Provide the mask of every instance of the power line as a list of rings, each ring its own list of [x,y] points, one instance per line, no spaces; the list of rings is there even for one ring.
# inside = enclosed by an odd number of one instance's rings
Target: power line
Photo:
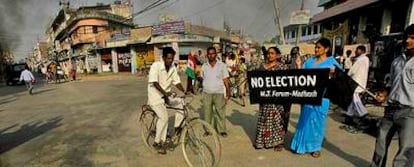
[[[191,16],[198,16],[198,15],[211,9],[214,8],[219,5],[225,2],[227,0],[222,0],[208,7],[201,10],[185,16],[182,18],[189,18]]]
[[[131,19],[133,19],[137,16],[145,12],[155,8],[169,1],[170,0],[156,0],[156,1],[152,3],[143,9],[135,13],[134,12],[131,16]]]
[[[173,0],[173,2],[168,5],[165,6],[159,9],[151,11],[148,12],[143,14],[144,15],[146,15],[156,12],[167,9],[168,8],[172,6],[178,2],[180,0]]]

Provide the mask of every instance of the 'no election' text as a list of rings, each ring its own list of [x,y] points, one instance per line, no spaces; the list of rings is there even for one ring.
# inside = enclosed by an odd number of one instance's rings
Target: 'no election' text
[[[317,78],[316,80],[316,75],[301,75],[299,76],[285,76],[265,77],[252,77],[250,81],[252,81],[250,83],[252,88],[260,88],[267,87],[265,88],[278,87],[298,87],[298,86],[302,87],[311,86],[315,86],[316,84]]]

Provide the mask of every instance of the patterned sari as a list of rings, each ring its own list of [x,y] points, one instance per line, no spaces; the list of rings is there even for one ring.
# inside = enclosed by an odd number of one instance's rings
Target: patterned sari
[[[322,144],[323,138],[324,140],[326,119],[329,107],[330,101],[326,98],[322,98],[322,105],[302,105],[301,109],[301,113],[299,119],[291,144],[291,150],[299,154],[316,152],[321,150]],[[304,62],[303,68],[307,69],[328,68],[334,67],[334,65],[341,67],[331,55],[323,61],[316,65],[316,59],[317,58],[313,57]]]
[[[286,107],[282,105],[270,104],[260,104],[259,109],[259,113],[256,132],[256,139],[254,144],[256,148],[272,148],[281,144],[283,144],[287,128],[289,116],[289,111]],[[289,68],[286,64],[278,63],[273,69],[268,69],[269,71],[278,70],[285,70]],[[258,70],[266,70],[262,64]]]

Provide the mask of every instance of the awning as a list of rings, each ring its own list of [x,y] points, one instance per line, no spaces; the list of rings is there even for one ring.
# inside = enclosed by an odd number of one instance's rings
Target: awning
[[[333,0],[319,0],[318,7],[320,7],[326,4],[327,3],[328,3]]]
[[[333,7],[323,11],[320,13],[319,13],[312,17],[311,22],[314,23],[319,22],[332,17],[349,12],[356,9],[367,6],[376,2],[378,2],[381,0],[349,0]],[[323,1],[328,1],[326,0],[320,0],[320,4]]]
[[[144,44],[149,41],[150,37],[151,38],[150,34],[149,36],[142,37],[137,39],[133,39],[129,40],[129,43],[128,41],[127,45],[140,44]]]

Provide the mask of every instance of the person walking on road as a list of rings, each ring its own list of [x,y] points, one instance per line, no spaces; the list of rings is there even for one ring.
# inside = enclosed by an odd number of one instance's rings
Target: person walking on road
[[[348,74],[353,80],[357,82],[359,86],[354,90],[353,98],[352,102],[349,106],[345,114],[345,124],[350,125],[345,129],[352,133],[356,133],[359,128],[360,128],[363,118],[367,116],[368,112],[361,100],[361,95],[365,90],[366,84],[367,86],[369,67],[369,58],[365,55],[366,50],[365,46],[361,45],[356,48],[355,54],[355,62],[349,70]],[[353,119],[354,115],[355,116],[359,117],[359,122],[355,123]]]
[[[35,78],[32,73],[28,70],[30,68],[26,65],[24,70],[21,73],[20,78],[20,82],[24,81],[25,84],[28,90],[30,95],[32,95],[33,87],[32,83],[36,82],[35,81]]]
[[[215,47],[209,47],[207,50],[207,54],[208,62],[203,64],[202,69],[202,73],[200,73],[202,80],[203,86],[202,103],[203,101],[204,118],[208,123],[217,128],[218,133],[225,138],[227,135],[227,131],[225,121],[225,112],[226,104],[230,97],[229,73],[228,73],[226,64],[222,63],[221,61],[217,61],[216,57],[217,55]],[[216,115],[217,120],[215,121],[216,127],[213,123],[213,119]],[[217,111],[212,110],[214,107]]]
[[[238,76],[237,83],[239,86],[239,98],[240,98],[242,102],[241,102],[243,107],[245,107],[246,99],[246,94],[247,84],[246,86],[247,80],[247,66],[244,57],[240,57],[240,63],[238,69]]]
[[[259,109],[259,113],[256,131],[256,137],[254,145],[255,149],[268,148],[274,148],[275,151],[283,151],[284,141],[288,124],[289,112],[283,105],[269,104],[260,104]],[[280,62],[279,63],[278,58],[282,55],[279,49],[275,47],[270,47],[267,52],[267,61],[259,67],[259,70],[264,71],[284,70],[288,69],[288,65]]]
[[[414,24],[410,24],[404,31],[404,37],[405,53],[403,53],[393,60],[391,67],[391,90],[388,97],[388,105],[385,109],[384,116],[380,121],[379,131],[376,140],[375,149],[371,167],[385,167],[387,158],[388,148],[395,133],[398,132],[399,138],[399,149],[393,161],[393,167],[405,167],[412,166],[413,158],[412,153],[414,149],[414,80]],[[379,102],[385,101],[384,98],[376,97]]]
[[[330,100],[326,98],[322,98],[322,105],[310,105],[306,104],[301,106],[301,111],[298,123],[291,143],[291,150],[299,154],[310,153],[313,158],[319,158],[321,155],[322,144],[325,134],[326,119],[329,108]],[[303,66],[300,58],[295,60],[299,68],[307,69],[313,69],[328,68],[332,69],[336,67],[341,67],[334,58],[330,54],[331,44],[330,40],[325,38],[321,38],[316,42],[315,49],[315,56],[310,58],[303,63]]]

